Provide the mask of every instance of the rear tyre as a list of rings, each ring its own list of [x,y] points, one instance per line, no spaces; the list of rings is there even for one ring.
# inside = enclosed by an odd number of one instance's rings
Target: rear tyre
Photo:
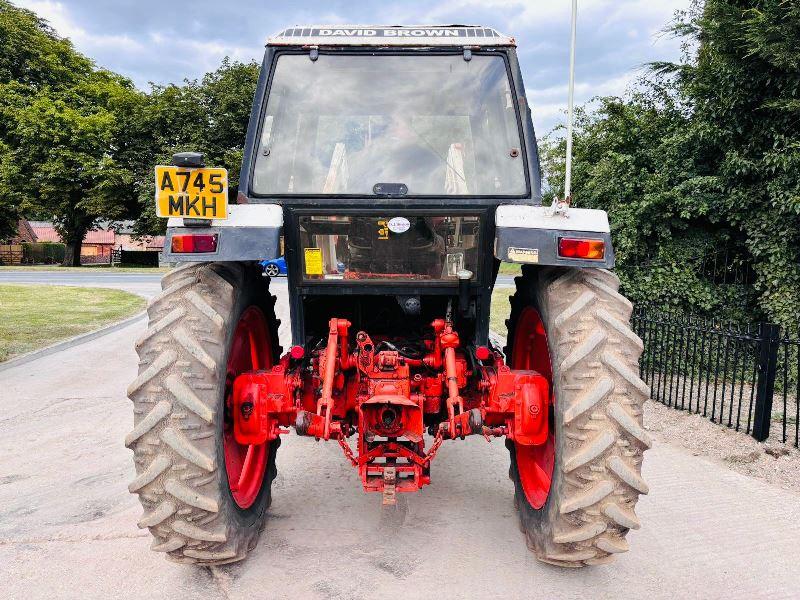
[[[161,293],[147,307],[151,325],[136,345],[139,356],[139,374],[127,391],[134,404],[134,427],[124,441],[134,452],[136,475],[128,490],[139,495],[144,511],[138,527],[148,527],[154,538],[151,548],[178,562],[219,564],[241,560],[257,541],[271,497],[271,484],[276,474],[275,456],[279,440],[260,447],[237,446],[231,432],[231,421],[225,405],[233,379],[240,372],[254,368],[268,368],[280,355],[274,309],[275,298],[268,293],[268,284],[255,267],[228,263],[214,263],[183,266],[163,276]]]
[[[641,475],[642,456],[651,443],[642,425],[642,405],[649,396],[649,387],[638,377],[638,363],[643,343],[628,326],[633,305],[618,292],[619,280],[612,272],[598,269],[555,268],[545,269],[525,266],[521,277],[516,278],[516,292],[511,298],[512,310],[508,325],[507,363],[514,368],[545,369],[540,358],[533,358],[538,344],[524,342],[536,329],[527,324],[533,312],[540,317],[546,335],[544,349],[548,346],[555,402],[551,424],[554,437],[551,455],[532,456],[530,450],[508,442],[511,458],[510,476],[515,485],[515,501],[529,548],[542,561],[566,567],[576,567],[610,562],[616,554],[627,551],[626,533],[641,526],[633,510],[639,495],[649,491]],[[545,470],[550,459],[551,478],[545,492],[541,467]]]

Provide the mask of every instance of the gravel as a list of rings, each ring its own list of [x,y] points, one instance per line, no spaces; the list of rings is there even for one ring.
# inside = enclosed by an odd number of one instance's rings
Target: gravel
[[[755,390],[751,383],[733,379],[716,381],[713,375],[697,380],[679,375],[667,376],[659,373],[650,374],[647,382],[651,389],[653,398],[668,405],[678,405],[682,409],[704,412],[713,420],[724,425],[739,425],[741,431],[753,426],[755,407]],[[796,416],[799,412],[793,386],[788,386],[792,390],[784,394],[781,390],[776,388],[773,398],[770,432],[768,442],[792,444],[796,436]]]
[[[694,456],[706,457],[742,474],[760,479],[783,489],[800,493],[800,451],[788,444],[776,443],[760,443],[748,435],[711,422],[708,418],[671,408],[652,400],[645,404],[644,417],[645,426],[658,441],[686,449]]]

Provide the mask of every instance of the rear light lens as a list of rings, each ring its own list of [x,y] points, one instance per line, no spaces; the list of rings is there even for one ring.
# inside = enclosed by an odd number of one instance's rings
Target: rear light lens
[[[603,240],[589,239],[559,238],[558,245],[558,253],[561,258],[574,258],[594,260],[599,260],[604,259],[605,245]]]
[[[216,252],[217,248],[218,234],[183,234],[173,236],[171,246],[173,253],[203,253]]]

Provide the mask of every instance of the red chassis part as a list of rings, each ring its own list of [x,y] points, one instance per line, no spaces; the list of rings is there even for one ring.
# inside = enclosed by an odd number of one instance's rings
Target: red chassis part
[[[227,364],[225,396],[228,414],[223,427],[223,443],[225,466],[231,493],[238,506],[243,509],[249,508],[255,501],[261,489],[271,441],[276,438],[260,436],[244,437],[237,435],[235,431],[237,420],[230,418],[230,404],[232,400],[232,387],[242,373],[251,372],[255,369],[266,369],[273,363],[270,335],[264,315],[257,307],[249,307],[241,316],[234,330]]]
[[[233,384],[233,415],[235,439],[241,444],[257,445],[272,441],[293,425],[298,433],[326,440],[335,437],[354,466],[358,468],[365,490],[383,492],[385,503],[393,503],[395,493],[415,491],[430,483],[430,462],[444,439],[463,439],[466,435],[507,436],[519,448],[544,446],[551,435],[548,416],[551,409],[550,373],[507,367],[497,352],[482,361],[468,355],[451,323],[439,318],[431,323],[431,335],[423,341],[425,352],[411,358],[388,339],[374,340],[363,330],[355,334],[355,348],[349,349],[349,321],[335,318],[330,321],[327,345],[306,358],[286,355],[272,368],[239,373]],[[426,453],[423,437],[426,425],[436,439]],[[357,456],[351,449],[346,439],[358,431]]]

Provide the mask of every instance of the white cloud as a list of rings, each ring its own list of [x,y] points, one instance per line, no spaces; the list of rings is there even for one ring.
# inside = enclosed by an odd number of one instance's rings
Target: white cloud
[[[566,82],[564,84],[541,89],[534,89],[526,88],[526,93],[531,109],[534,123],[537,133],[540,137],[548,133],[559,124],[566,124],[566,114],[568,99],[568,86]],[[576,107],[585,104],[595,97],[602,96],[623,96],[631,87],[638,76],[638,72],[628,72],[619,76],[596,82],[586,82],[576,81],[575,90],[575,99]]]
[[[77,49],[103,66],[131,77],[140,88],[146,89],[148,81],[165,83],[194,78],[217,67],[224,55],[243,61],[262,58],[264,40],[275,31],[294,24],[363,22],[404,23],[470,22],[490,25],[516,37],[519,42],[519,56],[537,130],[542,135],[564,120],[567,97],[568,40],[571,3],[567,0],[405,0],[374,2],[350,1],[333,5],[321,0],[307,0],[297,4],[244,0],[224,6],[210,0],[197,0],[182,29],[178,17],[183,12],[161,0],[140,0],[136,3],[94,3],[89,0],[11,0],[47,19],[59,34],[72,40]],[[657,34],[670,22],[675,11],[687,8],[692,0],[578,0],[579,9],[576,101],[579,105],[598,95],[620,95],[639,74],[640,65],[652,60],[674,60],[679,54],[678,42]]]
[[[101,66],[119,72],[132,78],[138,87],[146,89],[150,81],[165,83],[154,73],[148,73],[147,69],[167,62],[173,65],[177,77],[169,81],[179,81],[187,77],[195,77],[218,67],[223,57],[228,56],[235,60],[246,61],[262,57],[263,47],[250,47],[233,45],[221,40],[206,40],[194,39],[170,30],[160,31],[149,31],[138,40],[126,34],[94,33],[77,24],[64,3],[50,0],[15,0],[18,6],[31,10],[48,21],[50,25],[59,35],[70,39],[77,50],[91,58]]]
[[[48,21],[51,26],[62,37],[69,38],[78,49],[91,57],[105,50],[114,50],[124,52],[141,52],[146,49],[142,44],[127,35],[93,34],[78,25],[72,20],[63,3],[46,0],[14,0],[18,6],[29,9]]]

